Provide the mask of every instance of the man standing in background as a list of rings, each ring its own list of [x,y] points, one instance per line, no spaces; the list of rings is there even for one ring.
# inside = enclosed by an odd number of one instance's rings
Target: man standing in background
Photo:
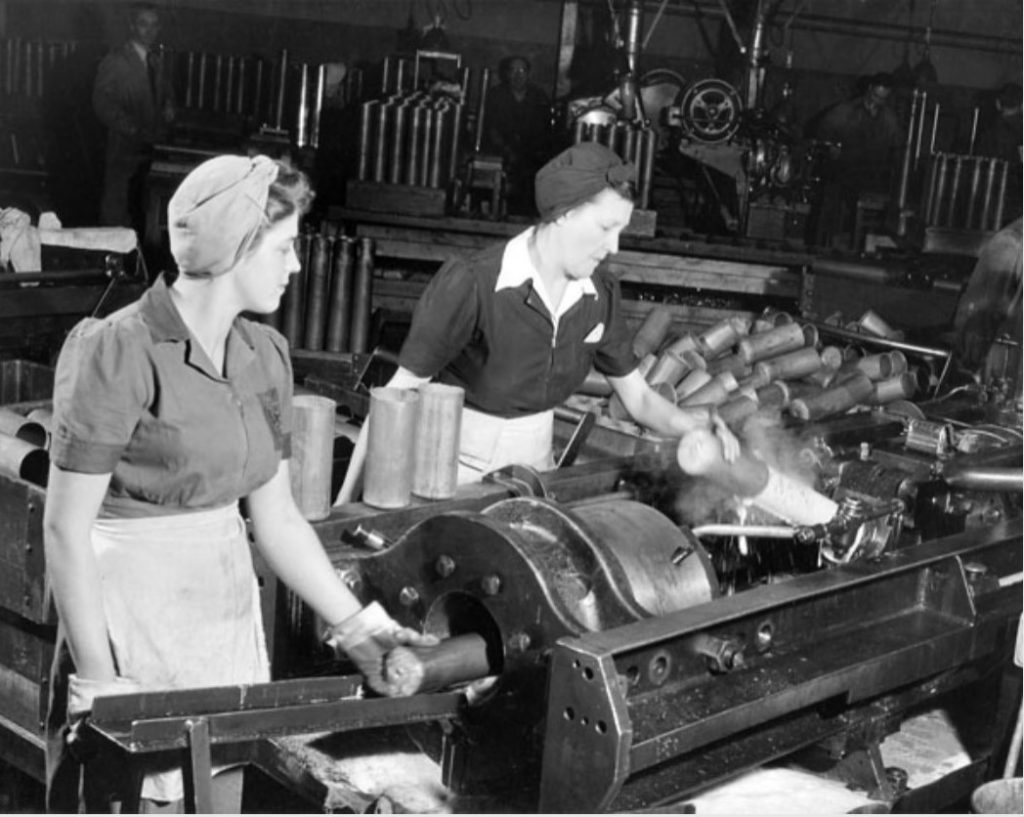
[[[156,45],[161,25],[157,9],[150,4],[133,4],[129,10],[129,40],[110,52],[100,63],[93,89],[93,109],[107,130],[105,167],[100,215],[102,225],[132,227],[141,235],[144,218],[144,184],[154,145],[174,117],[174,108],[167,82],[169,78]]]

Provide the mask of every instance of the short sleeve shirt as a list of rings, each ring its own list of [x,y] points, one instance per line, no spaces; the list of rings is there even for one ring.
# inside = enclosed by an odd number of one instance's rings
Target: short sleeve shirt
[[[63,347],[56,366],[51,460],[65,471],[113,475],[100,514],[105,517],[134,517],[164,515],[220,507],[236,501],[269,480],[276,472],[281,459],[290,456],[292,417],[292,373],[286,340],[273,328],[238,317],[227,336],[224,376],[217,372],[182,320],[161,277],[138,301],[102,320],[86,318],[73,329]]]
[[[400,365],[419,376],[462,387],[466,392],[466,404],[485,413],[508,418],[544,411],[559,405],[581,385],[592,366],[602,373],[614,377],[628,375],[637,365],[622,312],[621,295],[616,277],[600,268],[592,276],[593,289],[555,320],[529,275],[516,286],[496,288],[507,244],[498,244],[467,258],[448,261],[430,281],[415,308],[411,328],[399,356]]]

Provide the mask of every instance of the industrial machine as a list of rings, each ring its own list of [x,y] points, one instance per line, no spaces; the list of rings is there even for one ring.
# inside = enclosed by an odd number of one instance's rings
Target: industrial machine
[[[248,693],[189,691],[128,696],[96,711],[97,729],[121,752],[182,751],[216,759],[242,742],[256,748],[246,758],[298,788],[310,772],[264,739],[307,731],[406,725],[423,752],[439,761],[452,791],[505,796],[514,810],[621,811],[682,802],[716,782],[799,751],[816,753],[887,805],[927,812],[948,804],[980,782],[1001,746],[1009,705],[999,686],[1021,608],[1020,426],[987,422],[994,407],[955,393],[940,401],[854,413],[800,428],[792,450],[815,478],[801,487],[835,513],[815,524],[721,514],[701,521],[682,498],[718,479],[688,476],[676,461],[676,446],[598,422],[577,446],[575,464],[542,474],[511,467],[449,499],[385,512],[360,505],[345,506],[315,525],[334,563],[361,597],[380,600],[399,620],[446,638],[448,657],[412,656],[422,670],[417,695],[396,700],[352,698],[358,682],[311,677],[345,670],[327,657],[313,617],[267,582],[265,608],[275,622],[272,652],[277,681]],[[0,476],[5,558],[20,578],[4,593],[4,673],[22,693],[2,698],[5,760],[38,769],[24,746],[42,751],[35,733],[45,704],[47,642],[53,637],[43,599],[39,518],[46,491],[10,474]],[[971,717],[971,762],[952,779],[920,791],[904,792],[880,760],[878,742],[924,705],[985,702]],[[581,417],[564,411],[559,437],[567,445]]]

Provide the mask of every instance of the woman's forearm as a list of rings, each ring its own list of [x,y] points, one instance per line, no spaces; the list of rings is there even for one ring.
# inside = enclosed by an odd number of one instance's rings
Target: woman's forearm
[[[362,605],[345,584],[329,560],[317,535],[309,523],[296,512],[295,516],[280,520],[271,530],[256,528],[256,541],[262,555],[277,576],[329,625],[337,624],[359,611]]]
[[[116,675],[114,660],[110,649],[99,574],[88,533],[67,533],[50,530],[45,537],[45,550],[49,583],[68,642],[76,670],[80,677],[101,681],[113,680]]]

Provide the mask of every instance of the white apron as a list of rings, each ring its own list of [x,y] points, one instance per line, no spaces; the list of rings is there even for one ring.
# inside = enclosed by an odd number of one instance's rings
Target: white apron
[[[147,690],[187,688],[268,682],[269,670],[257,583],[244,524],[235,505],[179,515],[130,519],[100,519],[93,525],[92,542],[99,567],[109,635],[119,674],[139,682]],[[181,770],[170,770],[146,775],[141,796],[151,800],[174,801],[184,797]]]
[[[552,447],[554,414],[552,410],[510,419],[493,416],[467,407],[463,409],[461,429],[458,476],[458,484],[479,482],[484,474],[511,464],[526,465],[542,471],[550,470],[554,465]]]

